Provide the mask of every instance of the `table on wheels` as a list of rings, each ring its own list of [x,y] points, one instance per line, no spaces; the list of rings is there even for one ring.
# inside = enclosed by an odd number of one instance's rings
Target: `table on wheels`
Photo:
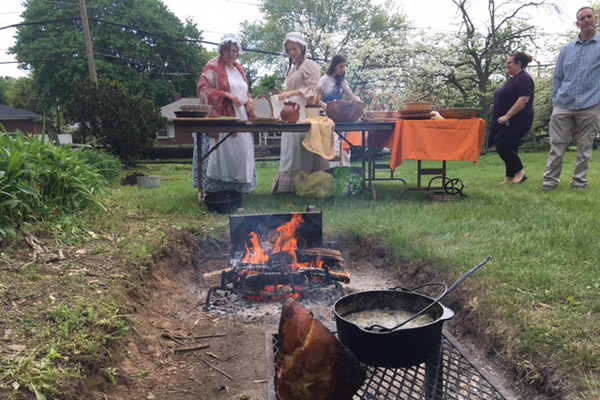
[[[197,173],[198,183],[198,200],[200,205],[202,204],[204,195],[202,189],[202,161],[220,146],[222,142],[228,138],[235,132],[248,132],[252,133],[271,132],[280,132],[284,134],[287,132],[307,132],[310,128],[310,124],[289,124],[285,123],[271,124],[253,124],[241,122],[219,121],[204,121],[199,118],[174,118],[174,124],[179,127],[185,132],[220,133],[229,133],[226,137],[214,145],[208,153],[202,156],[200,149],[200,142],[198,139],[195,151],[198,155],[198,169]],[[361,132],[364,143],[370,141],[373,135],[366,135],[367,131],[375,134],[378,132],[393,132],[396,123],[390,122],[357,122],[355,123],[336,123],[336,132],[351,131]],[[363,169],[365,172],[365,189],[372,191],[372,183],[374,176],[374,152],[368,151],[362,161]]]
[[[391,177],[386,179],[403,179],[393,177],[393,171],[406,160],[417,160],[417,186],[404,189],[403,193],[412,190],[425,190],[442,189],[447,190],[449,185],[458,180],[447,178],[446,161],[470,161],[476,163],[480,156],[485,134],[485,121],[477,118],[470,119],[416,120],[396,120],[393,134],[384,134],[380,131],[369,134],[365,143],[364,133],[357,132],[347,141],[354,146],[360,146],[367,142],[369,156],[367,158],[372,165],[373,175],[375,169],[385,167],[381,165],[375,165],[373,153],[376,147],[387,147],[391,149],[391,157],[390,164],[385,166],[391,170]],[[424,168],[422,161],[438,161],[442,164],[437,168]],[[427,184],[423,184],[422,179],[426,175],[435,175]],[[434,179],[440,179],[440,186],[431,186]],[[374,176],[369,174],[370,181],[376,180]]]

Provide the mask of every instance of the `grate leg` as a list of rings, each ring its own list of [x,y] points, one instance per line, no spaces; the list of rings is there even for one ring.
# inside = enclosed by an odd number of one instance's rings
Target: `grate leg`
[[[442,339],[432,357],[432,358],[425,363],[425,389],[424,394],[426,400],[430,400],[443,399],[444,388],[443,385],[443,368],[442,345]]]

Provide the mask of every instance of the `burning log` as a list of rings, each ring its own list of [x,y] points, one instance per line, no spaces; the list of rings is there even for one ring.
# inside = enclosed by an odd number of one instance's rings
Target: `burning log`
[[[309,280],[313,279],[326,280],[328,276],[330,280],[349,283],[350,279],[350,273],[344,270],[337,270],[312,267],[299,268],[296,272],[288,272],[277,267],[273,267],[261,265],[248,265],[241,267],[224,269],[203,274],[203,281],[206,286],[211,287],[219,286],[223,283],[239,283],[245,287],[256,289],[266,286],[277,285],[291,285],[292,279],[295,286],[306,284],[307,279]]]

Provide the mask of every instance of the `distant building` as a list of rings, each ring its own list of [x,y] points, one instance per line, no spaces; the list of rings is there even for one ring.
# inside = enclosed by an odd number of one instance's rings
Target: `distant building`
[[[175,117],[175,111],[180,111],[180,107],[183,105],[199,105],[199,98],[180,98],[175,101],[162,107],[161,108],[161,115],[168,120],[164,128],[157,133],[157,146],[164,147],[193,147],[193,137],[191,133],[185,132],[178,127],[175,127],[173,120]]]
[[[2,124],[7,132],[13,134],[18,130],[25,133],[38,134],[42,134],[43,128],[43,121],[44,117],[29,111],[21,109],[13,108],[0,104],[0,124]]]

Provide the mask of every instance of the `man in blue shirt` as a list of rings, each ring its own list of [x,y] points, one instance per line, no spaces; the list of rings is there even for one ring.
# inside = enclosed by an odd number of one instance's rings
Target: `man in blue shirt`
[[[558,187],[565,152],[570,141],[573,137],[577,139],[577,158],[574,173],[571,182],[573,189],[584,189],[588,183],[586,178],[589,168],[592,155],[593,141],[600,129],[600,34],[596,32],[598,17],[592,7],[581,7],[576,14],[576,24],[580,31],[577,39],[569,43],[561,50],[556,65],[553,82],[553,101],[554,105],[550,123],[550,143],[551,147],[543,179],[543,187],[545,191]]]

